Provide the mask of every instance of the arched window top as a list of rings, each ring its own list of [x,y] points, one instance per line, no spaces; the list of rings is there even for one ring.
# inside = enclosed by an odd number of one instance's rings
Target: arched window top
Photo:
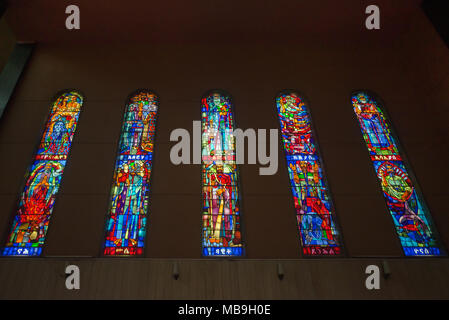
[[[306,104],[305,100],[299,92],[292,90],[283,90],[277,95],[276,100],[279,101],[281,100],[285,102],[283,103],[290,102],[298,105],[299,108],[306,110],[305,104],[306,106]]]
[[[307,256],[328,255],[337,255],[342,253],[342,246],[340,236],[336,224],[334,210],[324,174],[322,161],[317,151],[317,145],[312,128],[311,118],[304,100],[298,93],[291,91],[284,91],[276,97],[276,105],[279,118],[284,149],[286,157],[291,189],[293,197],[303,254]]]
[[[157,95],[148,90],[141,89],[131,94],[127,100],[125,114],[124,119],[125,121],[123,125],[126,125],[128,121],[141,122],[149,119],[153,113],[157,113],[158,105],[158,99]]]
[[[52,112],[60,112],[64,111],[71,112],[79,112],[83,103],[84,98],[83,98],[82,94],[75,90],[66,90],[61,93],[59,93],[57,98],[53,104]]]
[[[283,112],[303,113],[307,113],[308,115],[308,111],[306,105],[305,99],[302,98],[300,94],[294,91],[282,91],[276,98],[277,101],[279,105],[278,107],[282,105],[284,108]]]
[[[12,228],[2,255],[36,256],[41,254],[54,205],[70,150],[72,141],[77,125],[83,101],[82,95],[74,90],[68,90],[59,94],[53,103],[50,112],[39,146],[27,175],[24,189],[20,196],[17,212],[13,220]]]
[[[294,129],[296,135],[304,134],[309,135],[313,138],[312,133],[312,125],[308,109],[305,101],[299,94],[293,91],[285,91],[277,96],[276,102],[279,118],[286,120],[281,122],[284,127],[282,128],[283,134],[289,131],[286,126],[290,125],[290,129]],[[294,153],[295,148],[300,147],[301,143],[296,144],[289,140],[284,142],[289,143],[286,150],[287,152]],[[312,153],[315,149],[314,142],[306,144],[313,148]],[[294,128],[292,126],[294,123]]]
[[[228,100],[230,104],[232,101],[231,95],[226,91],[221,89],[213,89],[208,91],[203,95],[203,99],[214,98],[215,98],[225,99]],[[212,101],[210,100],[209,100],[210,102]]]
[[[359,119],[364,119],[368,121],[377,119],[382,126],[382,130],[373,134],[380,134],[386,143],[382,144],[372,144],[370,139],[366,140],[368,144],[368,147],[371,153],[384,153],[399,154],[394,137],[390,130],[389,125],[379,103],[377,101],[372,94],[370,94],[364,91],[357,91],[352,96],[352,102],[354,111]]]
[[[224,91],[218,90],[209,91],[202,99],[202,112],[212,113],[231,114],[232,117],[232,100],[229,94]]]
[[[357,91],[352,94],[351,99],[354,112],[357,118],[376,173],[380,183],[389,212],[393,219],[394,225],[405,255],[409,256],[434,255],[443,255],[431,217],[421,194],[417,189],[417,185],[410,177],[411,170],[404,161],[395,136],[378,100],[371,94],[364,91]]]
[[[139,89],[131,94],[128,98],[127,104],[129,105],[135,103],[141,103],[145,104],[152,105],[157,108],[158,98],[158,96],[153,92],[149,90],[145,89]]]

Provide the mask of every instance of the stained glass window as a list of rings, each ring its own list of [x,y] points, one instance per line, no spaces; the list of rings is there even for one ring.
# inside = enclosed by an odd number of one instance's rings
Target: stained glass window
[[[390,213],[393,219],[396,231],[406,256],[441,255],[442,253],[438,244],[430,216],[421,195],[416,189],[410,177],[406,166],[399,151],[397,143],[389,125],[377,101],[366,92],[357,92],[352,97],[352,105],[359,122],[364,139],[377,175]]]
[[[104,255],[113,256],[129,256],[142,255],[145,239],[150,186],[150,180],[156,123],[156,119],[158,107],[158,99],[156,95],[147,91],[140,91],[130,97],[126,107],[119,145],[119,150],[116,162],[111,193],[111,202],[106,225],[106,237],[104,245]]]
[[[299,231],[303,254],[308,256],[323,255],[337,255],[341,253],[341,242],[335,221],[334,211],[325,179],[322,162],[317,151],[317,144],[312,129],[311,119],[306,104],[300,96],[295,93],[287,92],[279,95],[276,99],[277,108],[290,181],[290,185],[293,197]]]
[[[202,99],[202,164],[203,198],[203,239],[202,244],[203,256],[243,256],[243,250],[241,227],[241,221],[238,168],[236,164],[235,139],[233,135],[234,125],[234,119],[231,101],[229,95],[213,92]]]
[[[24,189],[20,196],[18,209],[13,221],[12,228],[2,255],[13,256],[37,256],[41,254],[54,205],[56,196],[59,188],[78,120],[83,101],[83,97],[78,92],[70,91],[60,95],[53,104],[49,118],[46,124],[44,133],[27,175]]]

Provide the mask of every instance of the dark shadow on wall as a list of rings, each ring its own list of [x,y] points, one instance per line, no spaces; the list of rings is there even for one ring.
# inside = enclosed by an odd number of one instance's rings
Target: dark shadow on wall
[[[0,19],[3,15],[3,14],[6,10],[7,4],[7,0],[0,0]]]
[[[445,0],[424,0],[422,4],[422,8],[436,30],[441,37],[449,48],[449,1]]]
[[[13,50],[15,42],[15,38],[5,19],[3,19],[3,14],[5,13],[7,5],[7,0],[0,0],[0,72],[1,72]]]

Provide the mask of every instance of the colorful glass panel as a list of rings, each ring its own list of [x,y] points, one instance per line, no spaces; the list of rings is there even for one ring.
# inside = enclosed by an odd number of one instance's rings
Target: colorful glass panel
[[[41,254],[54,205],[55,200],[60,184],[83,102],[83,98],[79,93],[71,91],[61,94],[53,104],[49,118],[46,124],[44,133],[28,173],[23,191],[20,197],[17,213],[13,220],[12,229],[8,237],[6,245],[3,251],[3,255],[12,256],[37,256]]]
[[[352,105],[359,122],[361,130],[377,175],[380,182],[387,205],[394,222],[395,228],[406,256],[413,256],[430,255],[437,256],[442,254],[432,225],[430,216],[421,195],[417,191],[409,176],[408,171],[399,151],[397,144],[386,119],[378,103],[371,96],[364,92],[358,92],[352,96]]]
[[[311,120],[305,102],[296,93],[282,93],[277,97],[276,102],[281,129],[282,138],[284,147],[296,214],[303,254],[311,256],[320,255],[337,255],[341,253],[341,243],[335,220],[333,207],[323,172],[321,160],[317,151],[316,142],[311,126]]]
[[[119,146],[119,152],[116,162],[111,193],[111,203],[108,215],[106,229],[106,237],[104,245],[104,255],[113,256],[129,256],[142,255],[145,239],[150,186],[150,178],[154,145],[154,139],[158,106],[157,96],[151,92],[141,91],[131,97],[126,107]]]
[[[240,219],[241,219],[239,190],[238,185],[238,173],[235,158],[235,138],[232,133],[234,129],[234,119],[230,97],[219,93],[213,93],[202,99],[202,159],[203,199],[203,239],[202,244],[203,256],[243,256],[243,249]]]

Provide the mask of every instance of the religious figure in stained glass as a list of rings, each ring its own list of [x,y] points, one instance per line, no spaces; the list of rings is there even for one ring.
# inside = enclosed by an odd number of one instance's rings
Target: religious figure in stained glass
[[[78,120],[83,100],[82,96],[78,92],[70,91],[60,95],[54,103],[41,141],[26,179],[25,186],[20,198],[19,205],[7,243],[3,251],[3,255],[32,256],[41,255],[55,200],[59,187]]]
[[[202,150],[203,202],[203,256],[243,256],[243,249],[240,224],[240,212],[237,165],[235,159],[235,139],[233,135],[234,123],[231,100],[227,95],[215,92],[202,99]]]
[[[142,255],[146,231],[147,211],[149,198],[150,180],[156,120],[158,105],[157,97],[152,92],[141,91],[132,96],[126,108],[119,147],[119,154],[117,158],[111,194],[111,204],[106,227],[106,238],[104,248],[104,255],[121,256]]]
[[[391,215],[405,255],[410,256],[434,256],[442,255],[441,249],[438,243],[430,215],[421,196],[416,189],[407,172],[408,171],[399,151],[397,144],[384,115],[376,100],[364,92],[357,92],[352,97],[352,105],[357,118],[375,170],[379,179],[388,208]]]
[[[337,255],[341,253],[341,242],[335,222],[332,203],[329,197],[329,191],[326,184],[321,161],[316,149],[316,144],[311,126],[311,120],[305,102],[296,93],[282,93],[276,98],[276,102],[281,129],[282,138],[287,161],[287,165],[296,213],[302,248],[304,255]]]

